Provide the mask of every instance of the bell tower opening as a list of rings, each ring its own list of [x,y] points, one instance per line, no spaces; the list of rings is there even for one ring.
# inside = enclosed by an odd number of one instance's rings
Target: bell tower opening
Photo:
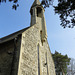
[[[42,9],[39,7],[37,7],[37,17],[43,18],[42,17]]]

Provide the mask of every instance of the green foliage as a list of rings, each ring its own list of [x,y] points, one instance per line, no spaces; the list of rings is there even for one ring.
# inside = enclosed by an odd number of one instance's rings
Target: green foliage
[[[56,71],[56,73],[60,74],[59,73],[61,72],[66,74],[67,69],[67,65],[69,65],[70,59],[70,57],[69,59],[67,55],[63,55],[60,53],[56,51],[54,52],[56,53],[52,54],[55,65]]]
[[[56,14],[58,14],[60,18],[61,24],[60,25],[64,28],[68,27],[69,28],[73,28],[75,25],[75,0],[58,0],[58,2],[57,6],[53,6]],[[43,4],[45,8],[48,7],[50,6],[48,5],[52,5],[54,0],[42,0],[42,6]]]
[[[56,12],[59,16],[61,21],[61,25],[63,28],[70,27],[68,28],[73,28],[75,25],[75,0],[58,0],[58,5],[54,7],[55,9],[55,14]]]

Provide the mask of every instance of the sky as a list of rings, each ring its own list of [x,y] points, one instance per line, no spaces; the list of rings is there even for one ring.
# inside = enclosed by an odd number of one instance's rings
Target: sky
[[[47,29],[48,37],[48,42],[52,53],[56,52],[55,51],[55,50],[64,55],[66,55],[67,53],[68,57],[73,58],[75,58],[75,28],[71,29],[67,28],[63,29],[60,25],[60,20],[59,15],[55,14],[54,11],[53,7],[51,5],[50,7],[45,9],[45,16]],[[12,9],[12,5],[14,4],[7,2],[8,3],[4,3],[0,4],[0,38],[1,38],[15,32],[27,27],[30,26],[30,22],[31,18],[30,13],[30,8],[34,0],[19,0],[19,7],[16,11]],[[56,2],[55,0],[53,5],[56,5],[57,4],[57,0]]]

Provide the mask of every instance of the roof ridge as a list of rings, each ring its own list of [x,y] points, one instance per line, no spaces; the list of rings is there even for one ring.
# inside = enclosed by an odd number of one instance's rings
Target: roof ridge
[[[1,38],[0,39],[0,45],[2,43],[13,39],[19,35],[23,33],[22,32],[26,31],[28,28],[31,28],[29,27],[22,29],[13,33],[8,35]]]

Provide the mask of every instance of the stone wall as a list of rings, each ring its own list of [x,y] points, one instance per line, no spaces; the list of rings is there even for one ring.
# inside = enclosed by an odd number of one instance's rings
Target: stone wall
[[[40,33],[41,31],[40,24],[38,23],[34,25],[22,33],[22,36],[18,36],[15,40],[14,42],[14,39],[5,43],[1,44],[0,45],[0,75],[55,75],[55,71],[54,64],[50,50],[47,40],[43,41],[42,40],[42,33]]]
[[[14,50],[14,46],[13,41],[9,41],[11,42],[4,43],[0,45],[0,75],[10,75],[12,62],[13,56],[12,54]]]
[[[42,43],[44,44],[42,46],[40,43],[40,60],[41,68],[40,66],[42,73],[41,71],[42,74],[40,75],[55,75],[55,68],[54,64],[50,50],[49,46],[47,41],[46,41]]]
[[[13,40],[0,44],[0,75],[17,75],[18,67],[19,57],[20,45],[21,41],[19,36],[16,42],[16,47],[15,49],[14,41],[15,40]]]
[[[38,25],[35,25],[31,27],[24,32],[22,34],[22,39],[21,46],[20,55],[19,66],[18,75],[37,75],[38,70],[37,66],[38,68],[38,63],[37,50],[37,46],[39,39],[40,34],[39,36],[39,30],[37,26]]]
[[[55,75],[55,71],[54,64],[51,54],[47,41],[47,40],[42,43],[40,35],[40,27],[39,29],[40,25],[38,24],[36,24],[34,25],[28,29],[24,32],[22,34],[21,48],[20,51],[20,58],[19,62],[18,75]],[[38,55],[38,51],[39,49],[39,53]]]

